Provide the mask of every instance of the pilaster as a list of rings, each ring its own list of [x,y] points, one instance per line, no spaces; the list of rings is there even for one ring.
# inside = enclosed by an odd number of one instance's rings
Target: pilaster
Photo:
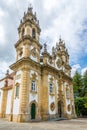
[[[48,74],[45,72],[43,72],[42,79],[42,94],[41,92],[42,98],[41,96],[42,100],[42,107],[41,111],[42,115],[42,119],[44,120],[48,119],[49,113],[49,105],[48,98],[49,100],[48,95]]]
[[[39,79],[38,82],[38,118],[41,119],[41,101],[42,103],[41,95],[42,97],[41,92],[42,88],[41,83],[41,74],[40,72],[38,79]]]
[[[28,105],[27,107],[29,100],[29,85],[28,81],[29,71],[26,69],[24,69],[22,70],[21,81],[20,93],[19,98],[20,96],[20,100],[19,113],[20,113],[18,119],[19,122],[22,122],[28,120],[27,118],[26,120],[26,117],[28,113]]]
[[[1,109],[0,117],[4,118],[6,113],[6,109],[7,99],[7,90],[3,90],[2,100]]]

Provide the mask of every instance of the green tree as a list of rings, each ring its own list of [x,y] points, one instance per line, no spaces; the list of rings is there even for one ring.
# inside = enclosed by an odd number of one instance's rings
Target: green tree
[[[77,97],[82,97],[83,95],[82,89],[83,87],[81,74],[77,71],[76,72],[73,78],[73,82],[74,96]]]
[[[75,99],[75,105],[77,116],[87,116],[87,97],[79,97]]]
[[[87,96],[87,69],[83,75],[82,81],[83,83],[83,96]]]

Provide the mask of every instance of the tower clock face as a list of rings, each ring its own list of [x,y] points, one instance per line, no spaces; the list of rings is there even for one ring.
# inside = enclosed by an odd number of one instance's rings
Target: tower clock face
[[[33,57],[37,57],[37,54],[35,46],[31,51],[31,52],[33,56]]]
[[[58,59],[56,63],[58,68],[60,68],[62,66],[62,62],[61,59]]]

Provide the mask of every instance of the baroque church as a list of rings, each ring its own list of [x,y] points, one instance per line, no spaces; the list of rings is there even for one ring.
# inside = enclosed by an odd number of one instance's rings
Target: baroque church
[[[39,23],[39,21],[37,18],[36,13],[33,13],[32,7],[29,7],[26,14],[24,11],[24,15],[23,18],[20,23],[18,30],[19,39],[15,45],[16,53],[16,61],[9,67],[14,71],[10,75],[8,70],[4,78],[0,80],[0,118],[8,118],[9,121],[24,122],[35,120],[40,120],[38,121],[46,120],[62,118],[74,118],[75,116],[75,110],[73,92],[73,84],[71,76],[71,68],[69,64],[69,55],[64,43],[62,39],[60,38],[55,47],[52,48],[52,54],[49,54],[47,50],[47,45],[45,44],[44,43],[42,55],[41,52],[42,46],[39,41],[40,34],[41,30]]]

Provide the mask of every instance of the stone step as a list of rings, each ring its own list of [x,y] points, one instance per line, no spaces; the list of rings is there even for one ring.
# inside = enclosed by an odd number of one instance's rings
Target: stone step
[[[68,120],[68,118],[60,117],[58,118],[49,119],[49,121],[59,121],[64,120]]]
[[[41,120],[39,119],[31,119],[33,120],[28,121],[32,123],[37,122],[41,122]]]

